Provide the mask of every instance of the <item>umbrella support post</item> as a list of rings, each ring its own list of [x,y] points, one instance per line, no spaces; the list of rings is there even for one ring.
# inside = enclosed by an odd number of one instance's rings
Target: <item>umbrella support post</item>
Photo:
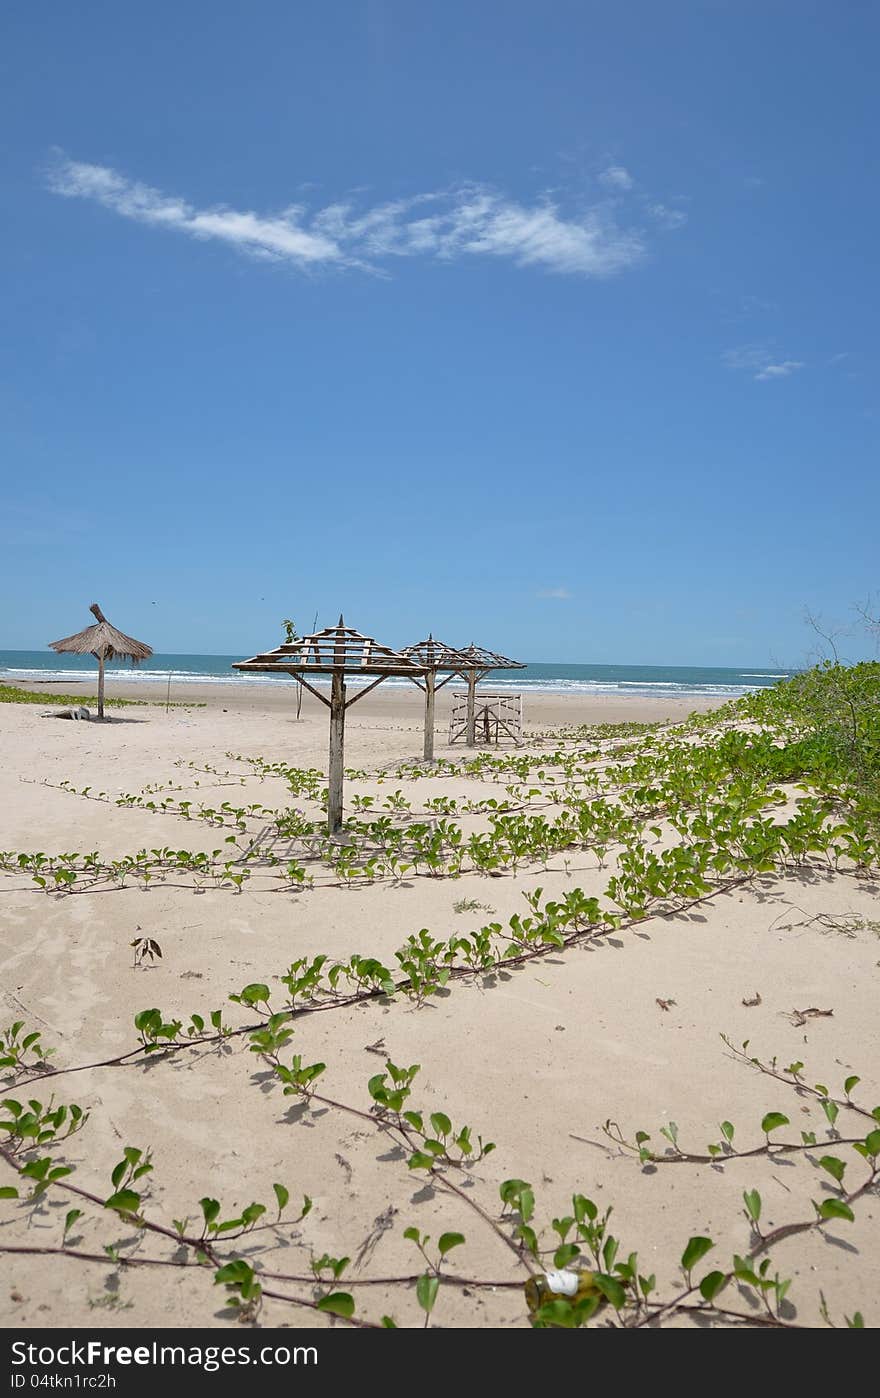
[[[328,830],[331,835],[336,834],[342,826],[344,762],[344,732],[346,697],[344,678],[341,673],[333,672],[331,687],[329,765],[328,776],[329,780],[328,803]]]
[[[475,707],[477,678],[475,671],[471,670],[468,674],[466,743],[468,747],[476,746],[475,721]]]
[[[426,695],[423,757],[425,762],[433,762],[434,758],[435,701],[436,685],[436,673],[432,670],[428,670],[425,681]]]
[[[100,719],[104,719],[104,696],[105,674],[105,662],[103,656],[98,656],[98,682],[97,705],[97,712]]]

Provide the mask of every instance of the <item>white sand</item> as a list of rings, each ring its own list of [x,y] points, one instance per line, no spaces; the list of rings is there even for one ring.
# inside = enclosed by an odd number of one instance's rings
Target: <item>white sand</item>
[[[701,1153],[726,1117],[737,1124],[737,1145],[760,1145],[763,1112],[783,1110],[796,1128],[822,1130],[822,1112],[796,1093],[732,1059],[720,1033],[766,1058],[805,1060],[810,1080],[839,1085],[849,1071],[861,1075],[860,1100],[880,1102],[880,1051],[875,1030],[879,940],[868,926],[847,937],[809,921],[820,913],[878,918],[876,887],[842,875],[811,880],[778,878],[710,900],[686,916],[656,918],[593,946],[555,953],[487,984],[461,982],[419,1010],[403,999],[336,1009],[299,1020],[289,1050],[328,1064],[318,1090],[368,1113],[367,1079],[384,1067],[377,1040],[397,1064],[422,1064],[410,1105],[443,1110],[499,1146],[476,1170],[472,1197],[496,1214],[498,1182],[516,1175],[534,1184],[542,1224],[567,1211],[574,1190],[614,1207],[615,1232],[670,1296],[681,1282],[674,1263],[690,1235],[706,1233],[717,1245],[705,1264],[723,1268],[749,1245],[741,1191],[761,1190],[764,1229],[811,1216],[810,1198],[825,1198],[819,1176],[802,1158],[743,1160],[724,1167],[671,1165],[646,1171],[601,1136],[605,1119],[652,1132],[674,1119],[683,1145]],[[232,1024],[253,1020],[226,998],[250,981],[272,981],[300,955],[370,953],[389,961],[408,933],[427,927],[439,938],[526,911],[522,891],[601,893],[608,877],[591,854],[498,878],[410,879],[404,884],[277,893],[269,879],[254,877],[242,894],[212,888],[196,895],[187,880],[62,896],[42,894],[25,876],[0,875],[4,1018],[41,1028],[61,1068],[101,1060],[135,1047],[134,1014],[149,1005],[183,1018],[222,1006]],[[200,1195],[220,1198],[226,1217],[255,1198],[269,1204],[276,1179],[316,1202],[302,1227],[264,1234],[263,1267],[299,1276],[321,1252],[353,1257],[347,1279],[415,1273],[420,1262],[402,1230],[413,1223],[432,1236],[459,1229],[468,1240],[449,1260],[449,1271],[474,1278],[524,1279],[523,1266],[465,1202],[426,1188],[369,1122],[322,1104],[301,1109],[238,1037],[222,1052],[197,1048],[163,1061],[65,1075],[27,1092],[91,1108],[91,1122],[62,1149],[79,1185],[104,1197],[123,1145],[151,1146],[156,1164],[147,1216],[158,1221],[198,1216]],[[191,786],[194,800],[290,804],[280,781],[238,783],[174,767],[177,759],[238,771],[228,751],[325,769],[326,713],[307,697],[302,722],[293,721],[289,696],[243,685],[227,693],[208,687],[206,709],[127,709],[104,727],[44,719],[38,707],[0,706],[0,849],[90,851],[110,859],[146,846],[216,849],[229,831],[74,796],[43,781],[122,793],[167,780]],[[0,1318],[5,1325],[229,1325],[229,1315],[210,1271],[138,1269],[36,1256],[5,1257]],[[789,1277],[799,1323],[817,1323],[820,1288],[837,1322],[858,1308],[875,1324],[880,1234],[877,1199],[863,1199],[855,1222],[788,1239],[773,1250],[774,1267]],[[346,765],[367,768],[421,755],[420,695],[381,690],[351,710],[347,731]],[[685,702],[545,699],[529,699],[530,726],[683,716]],[[527,1324],[521,1290],[473,1291],[444,1286],[434,1320],[446,1326]],[[57,1246],[69,1201],[52,1192],[34,1212],[0,1201],[1,1244]],[[413,1288],[354,1288],[360,1316],[420,1324]],[[70,1235],[89,1253],[116,1242],[128,1254],[134,1232],[109,1213],[89,1207]],[[491,783],[440,779],[349,785],[348,792],[401,788],[417,806],[430,794],[487,797]],[[262,1324],[313,1324],[315,1313],[267,1299]],[[164,953],[157,965],[133,970],[130,943],[137,934],[156,938]],[[834,1012],[795,1028],[789,1012],[814,1005]],[[146,1237],[133,1255],[171,1256],[174,1245]],[[860,1163],[850,1148],[825,1147],[849,1160],[849,1178],[859,1179]],[[495,911],[456,912],[455,904],[473,899]],[[440,709],[437,755],[463,756],[443,743]],[[307,1296],[309,1289],[278,1282],[275,1289]]]

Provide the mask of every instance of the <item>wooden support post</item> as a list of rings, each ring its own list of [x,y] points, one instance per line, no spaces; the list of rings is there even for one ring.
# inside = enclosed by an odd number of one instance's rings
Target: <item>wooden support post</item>
[[[475,709],[477,676],[475,670],[468,670],[467,710],[467,723],[466,742],[467,746],[472,747],[476,745],[475,724]]]
[[[98,717],[103,719],[104,715],[104,697],[105,675],[105,661],[103,655],[98,655],[98,684],[97,707]]]
[[[328,826],[328,830],[331,835],[335,834],[341,829],[343,808],[344,744],[345,701],[346,691],[343,671],[333,670],[331,688],[330,721]]]
[[[434,758],[435,697],[436,675],[435,670],[428,670],[425,679],[426,698],[425,707],[424,743],[423,755],[426,762],[432,762]]]

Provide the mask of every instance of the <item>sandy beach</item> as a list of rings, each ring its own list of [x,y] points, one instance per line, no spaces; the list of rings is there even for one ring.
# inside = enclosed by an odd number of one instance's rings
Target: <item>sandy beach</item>
[[[601,723],[681,721],[691,712],[705,712],[722,702],[716,698],[674,697],[659,698],[572,694],[537,691],[524,693],[524,722],[528,732],[545,728]],[[297,688],[294,682],[281,679],[257,685],[245,677],[222,684],[193,681],[173,685],[169,695],[173,705],[203,705],[213,711],[296,716]],[[411,723],[413,730],[423,731],[424,695],[413,685],[382,685],[354,706],[347,729],[385,721],[401,726]],[[165,682],[127,679],[124,671],[112,674],[107,696],[152,703],[163,709],[169,692]],[[20,687],[48,694],[75,694],[94,695],[94,686],[87,683],[22,681]],[[438,754],[448,729],[451,696],[456,685],[437,689],[436,727]],[[324,722],[325,710],[318,700],[303,690],[301,711],[303,718],[318,717]]]
[[[877,884],[821,870],[764,876],[693,904],[489,974],[453,979],[421,1005],[402,995],[344,1000],[295,1019],[279,1059],[326,1064],[314,1101],[283,1093],[281,1080],[244,1035],[108,1065],[140,1044],[134,1017],[151,1006],[185,1026],[219,1008],[232,1028],[259,1020],[259,1010],[227,998],[256,983],[284,1002],[283,976],[298,958],[372,956],[399,970],[394,951],[423,928],[442,940],[530,912],[523,895],[601,897],[616,867],[614,847],[568,851],[497,872],[431,878],[429,869],[349,883],[319,860],[308,866],[315,886],[290,887],[273,867],[250,867],[241,887],[165,870],[149,878],[41,890],[25,870],[1,873],[3,1026],[21,1019],[52,1049],[53,1078],[33,1069],[6,1083],[8,1097],[80,1104],[92,1117],[59,1151],[93,1204],[53,1188],[33,1205],[2,1204],[2,1240],[26,1249],[60,1245],[66,1211],[77,1204],[65,1257],[26,1252],[5,1259],[0,1315],[5,1325],[233,1326],[236,1320],[209,1265],[162,1269],[137,1262],[175,1256],[174,1219],[201,1228],[200,1198],[217,1199],[225,1220],[258,1200],[270,1210],[235,1249],[266,1275],[259,1325],[339,1324],[300,1303],[329,1292],[330,1272],[310,1280],[315,1259],[349,1257],[339,1288],[355,1293],[358,1318],[422,1324],[414,1283],[425,1264],[404,1229],[465,1235],[447,1261],[431,1323],[447,1327],[528,1325],[523,1286],[530,1270],[499,1218],[498,1188],[505,1179],[531,1182],[537,1229],[570,1212],[573,1194],[611,1208],[622,1257],[634,1250],[664,1298],[682,1287],[678,1259],[691,1236],[713,1239],[706,1269],[750,1249],[742,1191],[760,1191],[764,1232],[809,1218],[827,1190],[799,1152],[720,1162],[704,1155],[728,1120],[741,1148],[762,1146],[761,1118],[776,1110],[834,1151],[816,1098],[741,1061],[721,1037],[768,1062],[804,1061],[810,1083],[860,1076],[857,1098],[872,1107],[880,1098],[880,1055],[876,1038]],[[291,686],[187,686],[185,697],[205,708],[117,708],[104,726],[47,719],[38,706],[0,705],[0,850],[99,853],[104,864],[141,850],[238,851],[267,825],[259,814],[244,817],[244,832],[220,811],[256,803],[320,818],[320,806],[245,758],[327,772],[327,713],[308,694],[296,721]],[[512,802],[510,772],[398,774],[421,755],[422,695],[382,688],[351,710],[346,733],[347,800],[372,798],[371,817],[437,822],[430,800],[453,799],[464,836],[489,829],[486,801]],[[790,1279],[797,1323],[818,1325],[822,1291],[839,1323],[876,1293],[880,1236],[876,1199],[866,1198],[852,1223],[784,1236],[772,1250],[772,1268]],[[387,1062],[420,1066],[407,1107],[445,1115],[497,1147],[478,1164],[434,1179],[407,1164],[407,1151],[381,1127],[367,1087]],[[560,745],[537,735],[566,724],[683,720],[693,702],[585,699],[528,696],[524,755],[536,758],[523,800],[550,817],[562,809],[551,755]],[[125,1146],[153,1152],[142,1209],[170,1235],[146,1234],[101,1205]],[[704,1156],[703,1163],[644,1163],[602,1131],[610,1119],[629,1142],[644,1129],[658,1155],[673,1148],[658,1132],[675,1122],[681,1148]],[[446,742],[447,696],[438,699],[437,757],[458,761],[473,755]],[[289,1223],[275,1228],[274,1182],[290,1190]],[[615,754],[605,740],[585,746],[597,773]],[[155,940],[162,957],[135,966],[137,937]],[[107,693],[145,699],[144,687],[114,680]],[[217,819],[183,818],[181,802],[211,807]],[[854,1114],[842,1110],[837,1130],[849,1138]],[[732,1283],[724,1297],[750,1310]],[[675,839],[664,823],[657,848]],[[314,1205],[297,1223],[303,1195]]]

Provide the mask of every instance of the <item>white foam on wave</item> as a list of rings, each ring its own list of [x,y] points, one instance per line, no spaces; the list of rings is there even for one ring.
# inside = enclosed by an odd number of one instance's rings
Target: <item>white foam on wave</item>
[[[585,696],[680,698],[695,697],[732,698],[766,686],[708,681],[582,679],[559,677],[529,677],[515,673],[496,677],[490,676],[483,682],[486,689],[497,688],[539,693],[578,694]],[[220,674],[188,669],[178,670],[141,668],[110,668],[108,675],[109,683],[168,685],[170,677],[172,690],[177,686],[278,685],[291,677],[235,672]],[[95,685],[97,676],[94,668],[39,669],[8,667],[0,670],[0,676],[16,682],[69,683]],[[410,689],[412,682],[403,677],[395,676],[387,679],[383,684]],[[359,689],[371,681],[348,677],[349,688]],[[744,674],[744,678],[765,679],[787,678],[782,675]],[[315,678],[314,683],[329,686],[329,678]]]

